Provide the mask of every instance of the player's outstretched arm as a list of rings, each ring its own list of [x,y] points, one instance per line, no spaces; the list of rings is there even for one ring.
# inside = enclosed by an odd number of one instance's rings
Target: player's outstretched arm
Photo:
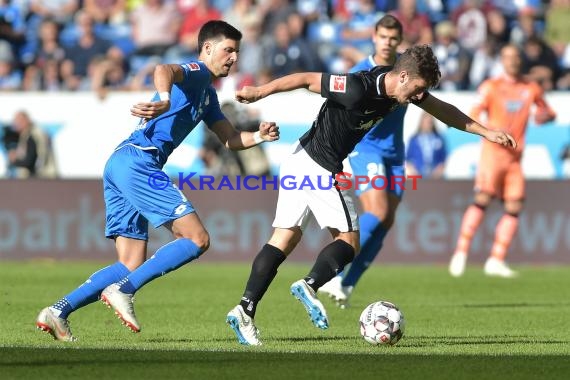
[[[224,119],[213,124],[210,129],[214,132],[225,147],[232,150],[241,150],[249,148],[263,142],[271,142],[279,139],[279,127],[273,122],[261,122],[259,126],[259,130],[255,132],[238,131],[228,120]]]
[[[256,87],[250,86],[246,86],[236,92],[236,100],[246,104],[255,102],[275,93],[291,91],[296,89],[305,88],[316,93],[320,93],[321,89],[321,73],[313,72],[304,72],[292,74],[278,78],[264,85]]]
[[[465,114],[453,105],[443,101],[430,94],[425,100],[417,105],[447,125],[466,132],[476,134],[481,136],[492,142],[497,143],[503,146],[508,147],[516,148],[517,144],[513,137],[504,132],[491,130],[483,126]]]
[[[140,102],[134,105],[131,109],[131,115],[149,120],[157,117],[166,112],[170,109],[170,94],[173,84],[182,81],[184,77],[184,73],[182,67],[176,64],[158,64],[154,70],[154,83],[156,90],[159,94],[160,100],[153,102]]]
[[[537,85],[538,89],[537,91],[537,95],[535,99],[536,111],[535,109],[534,119],[535,123],[540,125],[553,121],[556,117],[556,113],[548,104],[544,98],[543,90]]]

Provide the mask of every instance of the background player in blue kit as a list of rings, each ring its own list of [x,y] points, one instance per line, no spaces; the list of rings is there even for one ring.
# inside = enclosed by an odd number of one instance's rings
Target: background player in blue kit
[[[211,83],[214,79],[227,76],[237,60],[242,33],[224,21],[210,21],[203,25],[198,36],[199,60],[180,65],[157,65],[154,74],[154,82],[157,92],[150,102],[137,103],[131,110],[132,115],[140,117],[141,121],[134,132],[117,147],[107,162],[103,176],[106,211],[105,237],[114,239],[118,257],[117,262],[96,272],[83,284],[51,306],[44,308],[37,318],[36,326],[49,333],[57,340],[74,341],[67,319],[70,313],[100,298],[113,308],[124,324],[134,332],[140,332],[140,325],[136,319],[132,302],[133,294],[145,284],[197,258],[207,250],[210,243],[208,234],[190,201],[173,185],[158,191],[149,185],[151,177],[155,178],[158,172],[164,179],[168,178],[162,169],[170,154],[200,122],[204,121],[226,147],[233,150],[249,148],[263,141],[274,141],[280,134],[275,124],[262,122],[257,132],[239,132],[222,114],[216,93]],[[164,226],[171,231],[175,239],[159,249],[150,259],[146,260],[149,221],[155,227]]]
[[[360,228],[360,244],[361,250],[349,266],[317,291],[329,295],[342,309],[348,305],[348,300],[355,285],[380,251],[384,238],[394,222],[396,210],[405,191],[402,186],[392,184],[390,178],[403,178],[405,174],[405,148],[403,140],[403,124],[407,106],[401,104],[368,132],[348,157],[353,175],[373,177],[377,175],[385,176],[388,182],[384,190],[373,189],[371,181],[354,189],[359,198],[364,212],[359,216]],[[397,58],[397,49],[403,38],[403,28],[398,19],[391,15],[385,15],[375,24],[375,31],[372,39],[375,47],[375,54],[369,56],[355,65],[349,72],[367,71],[376,66],[393,66]],[[380,179],[375,185],[382,187]]]

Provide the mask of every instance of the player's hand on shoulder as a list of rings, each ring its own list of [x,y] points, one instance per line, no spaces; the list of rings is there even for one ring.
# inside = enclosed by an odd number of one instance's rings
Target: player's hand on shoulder
[[[162,100],[164,101],[148,102],[140,102],[134,105],[131,109],[131,115],[149,120],[157,117],[169,110],[171,105],[170,100]]]
[[[275,122],[261,122],[259,127],[260,137],[264,140],[269,142],[273,141],[278,140],[280,135],[279,128],[276,124]]]
[[[235,96],[237,101],[241,103],[247,104],[255,102],[262,99],[261,93],[258,87],[249,86],[245,86],[241,89],[236,91]]]
[[[488,130],[487,136],[484,136],[491,142],[493,142],[501,145],[507,147],[515,149],[517,147],[517,143],[513,137],[505,132],[499,131]]]

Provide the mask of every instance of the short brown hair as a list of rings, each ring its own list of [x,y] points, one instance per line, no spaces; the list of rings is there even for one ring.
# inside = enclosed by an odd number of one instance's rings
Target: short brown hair
[[[433,88],[437,86],[441,77],[441,73],[439,69],[438,61],[429,45],[417,45],[407,49],[404,53],[402,53],[396,62],[392,71],[396,72],[407,71],[411,77],[419,77],[423,79],[427,82],[428,88]]]
[[[400,37],[403,35],[403,27],[400,21],[395,17],[392,15],[388,14],[379,19],[375,25],[375,29],[376,31],[380,28],[391,29],[395,29],[397,30]]]

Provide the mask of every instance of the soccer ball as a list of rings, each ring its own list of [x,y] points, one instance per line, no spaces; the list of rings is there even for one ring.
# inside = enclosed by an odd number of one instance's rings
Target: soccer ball
[[[360,332],[363,338],[369,343],[373,345],[394,345],[401,339],[404,333],[405,321],[403,315],[396,305],[390,302],[384,301],[378,301],[367,306],[360,315]]]

